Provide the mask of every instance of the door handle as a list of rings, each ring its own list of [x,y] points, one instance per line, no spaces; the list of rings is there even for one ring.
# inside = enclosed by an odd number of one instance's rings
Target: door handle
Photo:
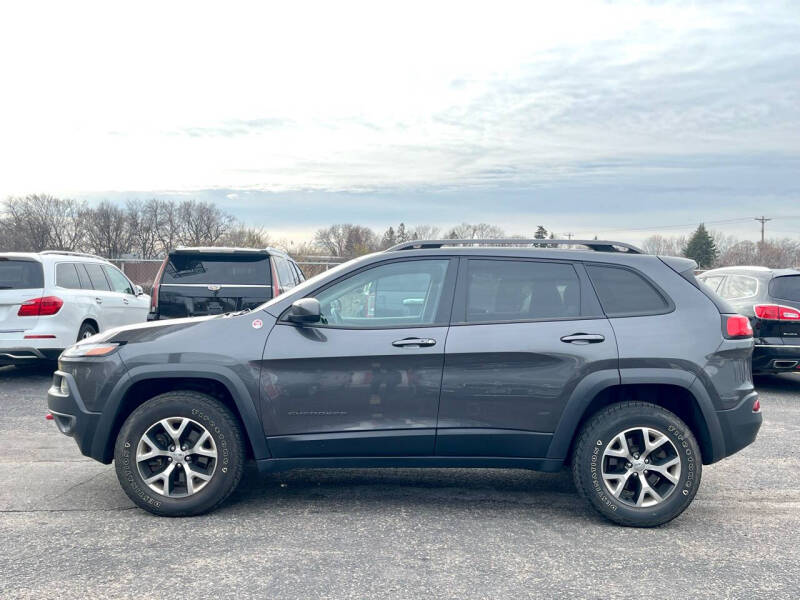
[[[574,334],[565,336],[560,338],[562,342],[569,343],[583,344],[598,343],[602,342],[606,339],[602,334],[596,334],[576,333]]]
[[[124,304],[128,305],[129,303],[128,299],[125,299],[124,297],[123,302]]]
[[[417,338],[411,337],[393,341],[392,345],[396,347],[410,347],[414,346],[419,347],[428,347],[436,345],[436,340],[428,338]]]
[[[97,304],[102,304],[102,298],[98,297],[97,298],[96,296],[95,301]]]

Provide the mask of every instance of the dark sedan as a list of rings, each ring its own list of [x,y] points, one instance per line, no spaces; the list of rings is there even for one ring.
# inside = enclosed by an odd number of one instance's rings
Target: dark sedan
[[[753,359],[753,372],[760,373],[800,372],[800,271],[793,269],[773,269],[755,266],[738,266],[711,270],[700,274],[697,278],[734,306],[739,313],[747,316],[751,319],[755,340]]]

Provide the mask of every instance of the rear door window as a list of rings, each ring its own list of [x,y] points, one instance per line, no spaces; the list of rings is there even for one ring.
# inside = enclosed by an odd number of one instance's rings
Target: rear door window
[[[0,258],[0,290],[15,289],[32,289],[44,287],[43,267],[39,261],[19,260]]]
[[[670,304],[660,292],[642,276],[630,269],[615,266],[595,265],[587,264],[586,268],[604,311],[610,317],[633,316],[664,313],[670,311]]]
[[[305,282],[305,277],[302,272],[302,271],[299,267],[294,261],[290,261],[291,266],[295,272],[296,278],[298,284],[303,282],[304,280]]]
[[[521,321],[543,319],[561,319],[578,317],[580,313],[580,281],[572,264],[508,260],[472,260],[468,263],[466,311],[466,320],[473,323],[484,322]]]
[[[264,254],[255,254],[174,253],[170,256],[162,277],[161,284],[211,284],[234,285],[255,285],[266,286],[270,284],[269,265],[268,256]]]
[[[793,301],[800,302],[800,275],[779,276],[772,280],[769,287],[770,295],[775,298]]]
[[[288,262],[285,258],[278,256],[274,256],[273,258],[275,262],[277,273],[280,283],[280,287],[282,291],[292,288],[296,284],[294,275],[290,267]]]
[[[73,263],[59,263],[56,267],[56,285],[63,288],[72,289],[81,289],[81,285],[78,273]]]
[[[77,272],[80,283],[80,288],[89,290],[93,288],[87,272],[83,264],[81,263],[75,263],[74,266]]]
[[[94,263],[86,263],[84,266],[89,276],[93,289],[103,291],[112,291],[105,276],[101,265]]]

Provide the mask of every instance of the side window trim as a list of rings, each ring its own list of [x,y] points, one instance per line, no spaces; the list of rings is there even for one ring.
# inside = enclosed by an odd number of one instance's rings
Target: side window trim
[[[449,260],[435,322],[428,324],[413,324],[386,325],[374,327],[354,327],[346,325],[328,324],[315,324],[310,327],[317,328],[340,329],[356,331],[384,330],[395,329],[411,329],[435,327],[447,327],[450,323],[453,306],[454,291],[458,267],[458,258],[448,255],[438,256],[406,257],[386,260],[366,265],[358,270],[347,273],[311,291],[303,297],[314,297],[329,288],[343,281],[370,269],[393,263],[426,260]],[[299,326],[286,320],[285,315],[291,307],[291,303],[283,311],[278,320],[278,324],[295,327]]]
[[[610,315],[606,314],[606,318],[625,318],[668,314],[675,311],[676,307],[672,299],[659,285],[643,272],[625,265],[610,263],[597,262],[593,261],[589,262],[587,261],[584,265],[619,269],[628,271],[641,278],[652,287],[665,302],[667,306],[663,309],[659,310],[641,311]],[[603,306],[596,289],[593,290],[601,307]],[[595,288],[593,282],[591,287]]]
[[[468,326],[498,324],[588,320],[601,318],[605,318],[589,279],[582,264],[578,261],[550,259],[535,257],[501,257],[488,255],[486,256],[477,256],[461,257],[459,268],[451,321],[451,326]],[[490,320],[477,322],[467,320],[468,265],[470,260],[485,260],[563,264],[567,264],[573,267],[579,280],[581,297],[580,306],[580,314],[576,316],[537,318],[494,321]]]

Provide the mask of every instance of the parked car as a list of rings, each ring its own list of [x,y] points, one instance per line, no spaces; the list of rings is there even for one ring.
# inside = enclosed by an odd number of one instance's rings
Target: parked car
[[[111,328],[146,321],[150,299],[139,286],[133,285],[121,271],[104,259],[88,254],[57,251],[46,251],[38,253],[0,253],[0,364],[24,363],[42,359],[56,359],[63,349],[80,340]]]
[[[754,332],[755,341],[752,368],[755,373],[800,372],[800,271],[793,269],[772,269],[756,266],[739,266],[708,270],[697,278],[732,305],[737,312],[750,318]]]
[[[119,482],[133,502],[156,515],[192,516],[217,508],[238,484],[248,456],[265,472],[308,467],[499,467],[557,471],[570,464],[576,487],[603,516],[626,526],[656,526],[678,516],[694,499],[704,467],[740,450],[755,439],[763,418],[749,372],[753,341],[750,321],[695,281],[693,260],[642,255],[635,248],[617,242],[548,240],[548,244],[586,245],[591,251],[512,246],[540,240],[444,240],[411,242],[340,265],[301,284],[251,312],[162,322],[117,329],[64,351],[48,395],[48,407],[60,431],[74,437],[82,453],[104,463],[115,462]]]
[[[154,282],[149,320],[212,315],[255,308],[305,280],[302,270],[287,254],[277,249],[221,248],[182,247],[170,252],[165,259]]]

